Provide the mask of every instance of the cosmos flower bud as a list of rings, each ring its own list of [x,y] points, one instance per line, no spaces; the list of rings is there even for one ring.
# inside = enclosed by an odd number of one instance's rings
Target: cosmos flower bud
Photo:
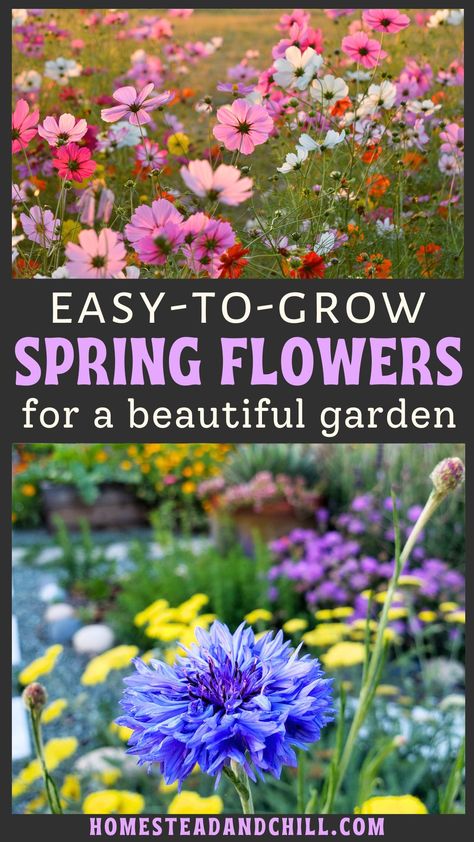
[[[443,460],[436,465],[430,476],[436,492],[444,495],[456,489],[459,485],[463,483],[465,475],[465,469],[463,461],[457,457],[451,457]]]
[[[37,682],[32,682],[23,691],[22,697],[25,707],[33,713],[39,713],[44,707],[47,701],[47,693],[43,685]]]

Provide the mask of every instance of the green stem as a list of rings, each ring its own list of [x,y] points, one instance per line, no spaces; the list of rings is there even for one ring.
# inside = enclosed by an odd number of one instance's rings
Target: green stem
[[[305,761],[306,759],[304,751],[300,750],[299,749],[298,754],[297,783],[297,814],[305,814],[305,777],[306,765]]]
[[[338,768],[335,772],[335,778],[321,813],[329,813],[338,794],[349,765],[360,729],[366,718],[372,703],[379,680],[386,652],[385,633],[388,624],[389,612],[394,599],[401,571],[418,539],[420,533],[446,495],[433,489],[401,552],[400,547],[400,535],[395,497],[392,493],[395,536],[395,569],[389,584],[386,597],[378,624],[375,642],[368,664],[365,671],[357,706],[342,753]]]
[[[224,772],[235,788],[239,796],[242,808],[243,814],[254,814],[254,809],[252,795],[248,776],[242,766],[234,761],[231,761],[231,767],[224,767]]]
[[[41,726],[41,712],[35,712],[30,710],[33,738],[36,754],[41,766],[45,790],[51,813],[56,814],[63,814],[59,794],[56,785],[47,768],[44,755]]]

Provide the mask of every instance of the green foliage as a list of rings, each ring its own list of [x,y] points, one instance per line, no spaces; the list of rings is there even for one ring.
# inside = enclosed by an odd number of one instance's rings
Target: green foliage
[[[76,539],[72,537],[63,520],[59,516],[54,516],[55,531],[55,541],[63,553],[58,563],[60,584],[68,591],[99,601],[107,600],[112,592],[116,571],[114,562],[108,558],[101,548],[95,545],[88,522],[82,518],[80,525],[80,538]]]
[[[236,447],[229,457],[223,469],[223,475],[228,484],[236,484],[248,482],[259,472],[268,471],[274,476],[282,474],[292,477],[303,477],[309,487],[314,487],[320,478],[320,469],[316,457],[314,447],[303,444],[273,443],[264,444],[260,443],[253,444],[243,444]]]

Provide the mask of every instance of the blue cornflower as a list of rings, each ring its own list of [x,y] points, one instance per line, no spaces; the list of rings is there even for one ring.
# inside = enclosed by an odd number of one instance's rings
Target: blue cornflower
[[[331,680],[325,679],[318,660],[306,655],[300,658],[280,632],[275,635],[270,631],[256,640],[252,629],[243,624],[232,634],[226,626],[216,621],[208,631],[196,629],[196,642],[171,666],[152,659],[150,668],[139,659],[134,660],[137,672],[124,680],[127,685],[121,704],[126,713],[116,721],[132,730],[127,753],[137,755],[139,764],[158,762],[166,784],[183,781],[197,764],[205,772],[219,779],[224,768],[238,763],[253,780],[266,771],[279,779],[283,765],[296,766],[295,748],[306,749],[320,738],[321,728],[333,718]]]

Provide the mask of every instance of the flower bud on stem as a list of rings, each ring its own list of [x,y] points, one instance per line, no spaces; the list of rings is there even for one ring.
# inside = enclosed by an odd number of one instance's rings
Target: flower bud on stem
[[[456,457],[445,459],[436,466],[430,476],[434,487],[402,550],[400,546],[400,535],[399,522],[395,496],[392,491],[395,543],[395,569],[388,586],[386,597],[378,624],[374,647],[364,667],[363,679],[356,709],[343,750],[335,763],[330,766],[327,796],[321,813],[330,813],[350,763],[358,733],[369,712],[380,678],[386,654],[386,645],[385,632],[388,624],[389,612],[393,602],[402,569],[418,539],[421,532],[444,499],[464,481],[465,468],[462,461]],[[367,623],[371,620],[368,612]]]
[[[44,754],[41,723],[42,712],[47,700],[47,694],[45,688],[40,684],[35,682],[28,685],[23,692],[22,696],[25,706],[29,712],[30,716],[34,746],[38,761],[40,763],[46,795],[50,809],[52,814],[62,814],[63,812],[58,791],[55,782],[48,771]]]

